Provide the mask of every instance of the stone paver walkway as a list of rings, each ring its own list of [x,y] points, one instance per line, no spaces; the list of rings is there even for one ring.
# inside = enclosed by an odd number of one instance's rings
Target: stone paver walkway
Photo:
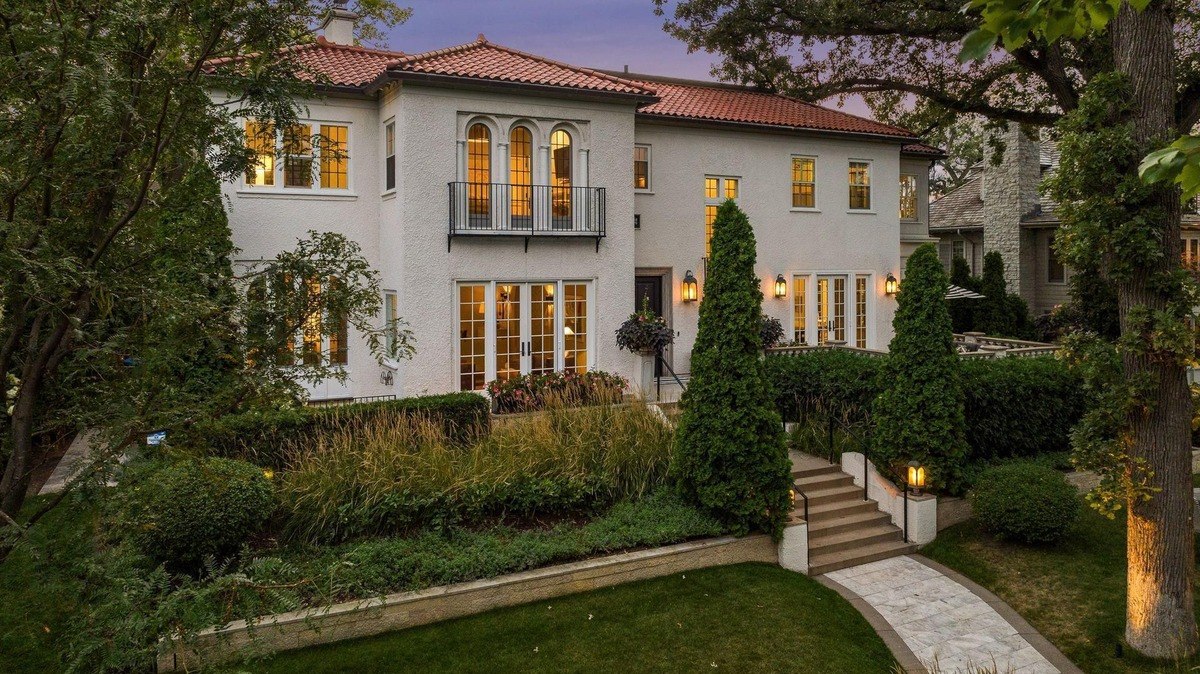
[[[870,613],[864,602],[884,620],[925,669],[941,673],[970,672],[977,666],[1001,674],[1068,674],[1080,671],[999,599],[960,576],[948,570],[944,573],[932,562],[911,556],[900,556],[832,572],[823,577],[858,597],[850,599],[863,613]]]

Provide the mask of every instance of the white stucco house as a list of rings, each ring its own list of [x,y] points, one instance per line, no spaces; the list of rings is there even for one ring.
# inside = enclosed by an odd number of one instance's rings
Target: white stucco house
[[[336,8],[316,41],[293,48],[296,58],[325,77],[300,129],[281,134],[246,119],[248,143],[261,153],[259,169],[224,187],[235,242],[245,260],[271,258],[311,229],[340,232],[357,241],[383,277],[385,320],[400,315],[415,333],[416,357],[381,367],[354,333],[297,338],[349,370],[348,382],[313,386],[313,400],[480,390],[491,380],[550,370],[602,370],[633,376],[634,357],[617,349],[613,332],[646,297],[680,334],[666,361],[686,377],[700,306],[680,292],[690,271],[702,299],[708,231],[716,204],[735,198],[755,226],[765,311],[783,322],[791,339],[810,344],[837,341],[869,348],[887,348],[895,302],[884,290],[887,275],[900,276],[904,257],[928,238],[928,166],[939,154],[906,130],[747,87],[594,70],[563,63],[478,40],[420,55],[352,46],[353,13]],[[324,156],[306,140],[317,133],[340,146]]]

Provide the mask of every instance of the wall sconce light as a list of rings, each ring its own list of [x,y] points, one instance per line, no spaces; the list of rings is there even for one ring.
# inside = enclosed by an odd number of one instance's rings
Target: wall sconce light
[[[776,298],[784,298],[787,294],[787,283],[783,275],[778,274],[774,284],[774,294]]]
[[[885,282],[885,293],[890,296],[895,296],[899,291],[900,283],[893,274],[889,272],[887,275]]]
[[[926,485],[926,469],[917,462],[913,461],[909,463],[907,468],[908,472],[908,486],[913,489],[914,495],[920,495],[921,491]]]
[[[695,302],[698,298],[698,282],[691,269],[687,270],[683,279],[681,286],[681,299],[685,302]]]

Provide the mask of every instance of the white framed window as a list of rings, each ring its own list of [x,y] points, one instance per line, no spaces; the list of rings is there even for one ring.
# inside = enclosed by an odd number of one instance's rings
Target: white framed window
[[[384,325],[386,340],[386,349],[390,354],[395,347],[398,339],[398,329],[397,322],[399,317],[398,310],[398,293],[394,290],[384,290],[383,297]]]
[[[279,191],[348,191],[350,187],[350,123],[298,122],[279,132],[268,122],[245,120],[246,145],[256,157],[256,163],[248,169],[243,184],[250,189],[283,189]]]
[[[1181,260],[1184,267],[1191,270],[1195,270],[1200,269],[1200,239],[1193,236],[1185,236],[1182,240],[1182,249]]]
[[[822,345],[834,343],[845,344],[859,348],[870,348],[872,337],[872,320],[875,304],[874,275],[866,272],[812,272],[792,274],[793,304],[793,341],[799,345]]]
[[[322,364],[338,366],[345,366],[348,362],[348,320],[345,315],[331,319],[330,316],[313,314],[299,330],[295,340],[299,347],[299,360],[302,364],[313,366]],[[325,279],[313,278],[307,279],[304,283],[305,290],[312,295],[319,295],[323,290],[323,283],[331,285],[339,283],[336,277]],[[326,329],[331,322],[334,327],[332,331],[326,333]]]
[[[455,344],[459,390],[483,390],[489,381],[514,379],[525,374],[561,371],[581,373],[594,369],[595,349],[593,283],[587,280],[501,281],[466,281],[458,283],[456,289]]]
[[[384,131],[384,148],[385,178],[384,185],[385,191],[393,191],[396,187],[396,148],[395,125],[395,121],[390,121],[385,124]]]
[[[791,173],[792,187],[792,209],[816,209],[815,175],[816,159],[810,156],[793,156]]]
[[[706,176],[704,185],[705,197],[705,265],[711,257],[711,241],[713,233],[713,227],[720,204],[729,199],[737,201],[740,191],[740,178],[725,176]]]
[[[849,203],[848,208],[855,211],[870,211],[872,207],[871,180],[871,162],[867,160],[850,160],[848,166]]]
[[[914,174],[901,174],[899,185],[900,206],[899,211],[899,216],[901,220],[906,220],[910,221],[918,219],[918,176]]]
[[[650,191],[652,188],[651,177],[651,157],[652,149],[650,145],[644,144],[639,144],[634,146],[633,155],[634,189],[641,191]]]

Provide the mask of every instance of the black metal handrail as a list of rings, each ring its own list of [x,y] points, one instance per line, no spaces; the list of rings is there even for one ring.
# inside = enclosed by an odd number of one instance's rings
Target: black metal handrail
[[[671,376],[682,391],[686,387],[683,382],[663,357],[661,351],[656,353],[656,362],[662,365]],[[656,376],[656,401],[661,400],[661,376]]]
[[[606,235],[606,194],[604,188],[561,185],[527,185],[496,183],[452,182],[448,184],[449,204],[449,236],[480,235],[550,236],[577,236],[601,238]]]

